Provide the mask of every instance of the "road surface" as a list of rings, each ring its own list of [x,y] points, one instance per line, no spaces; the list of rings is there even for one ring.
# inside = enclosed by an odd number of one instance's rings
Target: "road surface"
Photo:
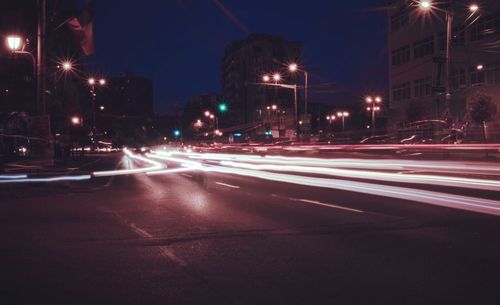
[[[0,304],[498,304],[500,297],[498,282],[500,275],[500,222],[498,216],[397,198],[378,195],[376,187],[372,193],[289,183],[214,171],[187,171],[160,175],[141,173],[125,175],[104,175],[81,181],[63,181],[47,184],[0,184]],[[382,185],[477,197],[494,201],[499,198],[497,191],[434,185],[423,186],[417,183],[377,182]],[[119,169],[132,160],[111,156],[99,161],[101,170]],[[366,183],[370,180],[352,177],[341,180]],[[319,177],[315,174],[309,174],[310,179]]]

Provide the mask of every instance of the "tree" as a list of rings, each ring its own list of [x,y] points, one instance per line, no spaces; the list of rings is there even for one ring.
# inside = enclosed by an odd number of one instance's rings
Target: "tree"
[[[486,123],[490,121],[494,118],[497,113],[497,106],[492,102],[492,98],[490,96],[480,93],[474,97],[470,106],[469,111],[469,115],[473,122],[482,127],[482,131],[485,142],[486,140]]]

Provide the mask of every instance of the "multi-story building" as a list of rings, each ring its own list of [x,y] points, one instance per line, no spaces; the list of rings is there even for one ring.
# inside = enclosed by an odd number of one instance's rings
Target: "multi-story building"
[[[225,122],[231,125],[247,124],[263,120],[267,115],[267,106],[276,105],[291,115],[293,112],[293,94],[292,90],[281,88],[266,87],[259,84],[264,74],[278,73],[286,70],[287,64],[297,61],[301,55],[301,43],[287,40],[280,37],[261,34],[251,34],[244,40],[232,42],[226,49],[222,61],[222,97],[229,107],[231,122]],[[283,72],[281,82],[290,84],[292,76]]]
[[[427,119],[441,119],[448,115],[456,122],[463,122],[469,119],[467,115],[468,104],[479,92],[489,94],[500,110],[500,2],[495,0],[480,1],[480,6],[478,11],[469,10],[471,3],[467,1],[432,2],[429,10],[423,10],[420,6],[420,1],[394,0],[388,15],[388,36],[390,83],[390,125],[394,130],[409,122]],[[449,103],[449,113],[446,114],[445,90],[446,60],[445,54],[446,44],[446,19],[444,9],[453,13],[451,49],[451,65],[449,81],[451,92]],[[500,121],[498,117],[492,125],[500,126]]]

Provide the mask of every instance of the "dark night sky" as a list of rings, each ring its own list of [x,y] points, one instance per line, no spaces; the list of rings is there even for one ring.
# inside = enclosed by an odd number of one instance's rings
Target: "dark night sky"
[[[220,92],[220,62],[224,49],[231,40],[245,38],[245,32],[227,17],[212,0],[106,0],[97,2],[95,22],[96,52],[89,60],[90,69],[108,75],[117,75],[126,70],[154,79],[156,109],[160,112],[167,112],[175,101],[182,104],[190,97],[204,92]],[[311,85],[333,81],[339,94],[313,96],[313,100],[329,103],[353,103],[361,94],[373,91],[379,92],[386,89],[387,52],[386,47],[386,17],[384,12],[377,9],[386,4],[387,0],[351,0],[343,1],[311,0],[307,1],[291,0],[255,0],[251,1],[231,0],[221,0],[223,4],[252,32],[280,35],[288,39],[301,41],[303,45],[303,63],[312,74]]]

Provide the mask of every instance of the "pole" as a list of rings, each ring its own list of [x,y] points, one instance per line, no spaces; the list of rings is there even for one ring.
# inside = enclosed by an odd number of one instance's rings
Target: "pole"
[[[373,103],[372,108],[372,136],[375,135],[375,107]]]
[[[46,91],[45,68],[45,43],[46,21],[46,0],[38,0],[38,13],[37,40],[37,62],[36,60],[37,92],[36,96],[37,100],[37,111],[39,115],[46,115],[46,96],[45,91]]]
[[[298,140],[299,138],[299,131],[298,116],[298,112],[297,95],[297,85],[293,85],[294,95],[294,107],[295,115],[294,113],[295,119],[296,137]]]
[[[446,31],[446,51],[445,55],[446,59],[445,78],[444,83],[445,81],[445,116],[448,118],[451,112],[450,106],[451,107],[450,103],[451,97],[450,83],[451,65],[451,48],[452,32],[452,28],[453,14],[450,9],[446,9],[446,22],[447,26]]]
[[[304,111],[307,116],[308,112],[308,72],[306,71],[304,72],[305,76],[305,80],[304,95]]]
[[[93,85],[91,86],[92,104],[91,103],[92,111],[92,119],[93,129],[95,132],[96,128],[96,97],[95,86]]]
[[[342,132],[344,132],[345,128],[345,116],[342,115]]]

